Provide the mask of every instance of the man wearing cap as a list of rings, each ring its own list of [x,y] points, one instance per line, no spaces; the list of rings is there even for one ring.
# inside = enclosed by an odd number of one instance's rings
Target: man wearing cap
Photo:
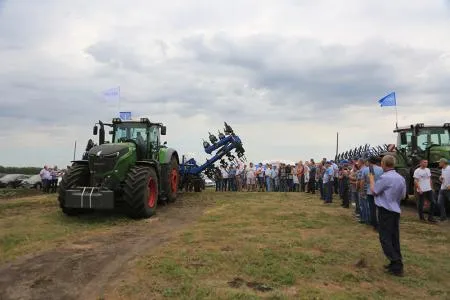
[[[405,179],[394,170],[395,162],[395,156],[387,155],[382,158],[381,165],[384,172],[376,183],[374,174],[369,174],[370,184],[371,191],[375,198],[375,203],[378,209],[379,223],[379,237],[382,248],[385,255],[390,260],[390,264],[385,266],[388,272],[393,275],[399,276],[403,276],[403,265],[400,247],[399,227],[400,215],[401,212],[400,205],[401,200],[406,197],[406,186]]]
[[[424,221],[423,210],[424,203],[425,197],[430,203],[430,205],[428,217],[428,221],[435,222],[433,218],[434,208],[434,203],[432,186],[431,173],[430,169],[427,167],[429,162],[425,159],[420,160],[420,167],[415,170],[413,176],[414,178],[415,188],[418,195],[418,212],[420,220]]]
[[[440,177],[441,182],[441,187],[439,193],[438,200],[440,207],[440,220],[444,222],[447,218],[446,213],[446,203],[450,201],[450,167],[448,164],[448,160],[444,158],[440,158],[439,165],[442,169],[442,174]]]

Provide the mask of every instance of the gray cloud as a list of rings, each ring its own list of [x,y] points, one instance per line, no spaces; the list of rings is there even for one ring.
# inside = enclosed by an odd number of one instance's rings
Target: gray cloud
[[[0,139],[15,138],[23,144],[28,138],[52,136],[62,143],[72,144],[74,138],[85,139],[89,136],[91,123],[99,119],[108,119],[117,113],[118,103],[103,100],[100,92],[111,87],[121,85],[121,110],[130,110],[135,115],[150,115],[158,120],[167,119],[181,127],[179,132],[191,128],[191,136],[203,136],[206,125],[226,120],[241,127],[251,142],[246,143],[258,160],[278,152],[274,145],[261,150],[257,142],[269,127],[297,131],[304,126],[321,127],[324,123],[354,130],[361,121],[352,118],[347,111],[365,111],[378,108],[376,101],[390,91],[396,91],[405,111],[410,114],[427,105],[430,111],[449,109],[450,73],[449,44],[445,44],[449,22],[448,12],[442,13],[443,4],[412,4],[403,0],[390,7],[376,1],[361,2],[352,0],[351,10],[342,10],[334,1],[282,1],[275,6],[272,1],[243,0],[219,3],[213,8],[207,0],[186,6],[181,4],[139,1],[133,6],[121,1],[82,1],[75,4],[68,1],[48,1],[32,6],[23,1],[0,1],[0,127],[13,129],[0,133]],[[319,137],[314,141],[303,142],[301,138],[289,145],[286,156],[293,155],[297,148],[309,149],[308,156],[321,152],[324,143]],[[198,148],[181,135],[176,135],[174,143],[190,151]],[[273,137],[286,138],[283,134],[271,132]],[[385,119],[374,117],[379,122]]]

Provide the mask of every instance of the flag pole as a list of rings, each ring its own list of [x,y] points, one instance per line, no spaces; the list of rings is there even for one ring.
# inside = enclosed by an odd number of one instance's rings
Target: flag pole
[[[398,129],[398,114],[397,105],[395,105],[396,120],[396,129]]]
[[[120,104],[121,98],[120,89],[120,85],[118,88],[118,113],[120,117]]]
[[[339,134],[337,131],[336,142],[336,153],[335,157],[337,158],[338,154],[338,150],[339,140]]]
[[[75,139],[74,145],[73,160],[75,160],[76,152],[77,143]]]

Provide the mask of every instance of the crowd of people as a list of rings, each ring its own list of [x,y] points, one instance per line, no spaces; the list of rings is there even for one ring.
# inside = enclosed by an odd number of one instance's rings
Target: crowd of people
[[[53,166],[53,168],[48,167],[50,166],[45,165],[43,169],[41,170],[39,174],[41,178],[42,186],[42,191],[45,193],[56,193],[58,184],[58,179],[61,175],[62,177],[62,173],[60,170],[59,171],[57,166]]]
[[[352,205],[355,209],[354,214],[360,223],[370,225],[377,231],[378,225],[374,195],[370,189],[370,174],[373,174],[375,183],[384,172],[381,166],[381,157],[372,157],[371,158],[352,161],[345,160],[338,162],[324,158],[318,164],[313,159],[292,164],[279,163],[232,165],[226,168],[222,167],[216,170],[215,178],[216,192],[230,191],[235,192],[241,191],[256,192],[305,192],[315,194],[317,190],[325,204],[333,203],[333,197],[339,197],[342,201],[341,206],[348,208]],[[421,220],[425,221],[423,209],[425,200],[430,203],[429,211],[433,211],[438,202],[442,220],[446,220],[445,203],[448,197],[446,192],[438,192],[439,199],[435,199],[432,189],[431,173],[428,168],[428,160],[422,160],[419,167],[414,172],[415,184],[418,200],[418,215]],[[430,213],[427,220],[432,223],[437,222]],[[444,158],[441,163],[442,168],[446,162]]]
[[[391,263],[385,266],[386,270],[393,275],[403,275],[403,265],[399,237],[400,202],[407,196],[406,180],[395,171],[395,157],[388,155],[382,157],[374,157],[352,161],[343,160],[339,162],[329,161],[325,158],[320,163],[315,163],[313,159],[305,162],[300,161],[295,164],[253,164],[217,169],[215,176],[216,192],[227,191],[292,192],[304,192],[311,193],[320,192],[320,198],[326,204],[332,203],[336,196],[342,200],[341,207],[348,208],[354,205],[354,216],[361,223],[372,227],[379,232],[382,249]],[[413,175],[415,192],[418,200],[417,210],[419,219],[425,222],[424,211],[424,201],[428,200],[430,206],[427,220],[432,223],[436,223],[434,216],[436,203],[439,207],[440,222],[446,221],[446,203],[450,202],[450,167],[447,159],[443,158],[438,162],[442,172],[440,177],[441,185],[438,191],[433,191],[432,177],[427,160],[423,159]]]

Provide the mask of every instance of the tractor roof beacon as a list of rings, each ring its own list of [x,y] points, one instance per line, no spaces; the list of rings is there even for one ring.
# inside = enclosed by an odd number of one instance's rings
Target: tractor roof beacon
[[[90,139],[81,160],[73,161],[71,166],[62,179],[58,198],[61,209],[67,215],[76,215],[86,211],[115,209],[126,212],[132,218],[146,218],[154,215],[158,202],[163,201],[172,202],[176,200],[179,182],[179,157],[177,151],[167,147],[165,143],[161,145],[160,136],[166,134],[166,128],[163,124],[150,122],[148,118],[141,118],[137,120],[124,121],[119,118],[113,118],[110,124],[100,121],[94,126],[93,135],[99,135],[98,146]],[[112,142],[105,142],[105,125],[111,128]]]

